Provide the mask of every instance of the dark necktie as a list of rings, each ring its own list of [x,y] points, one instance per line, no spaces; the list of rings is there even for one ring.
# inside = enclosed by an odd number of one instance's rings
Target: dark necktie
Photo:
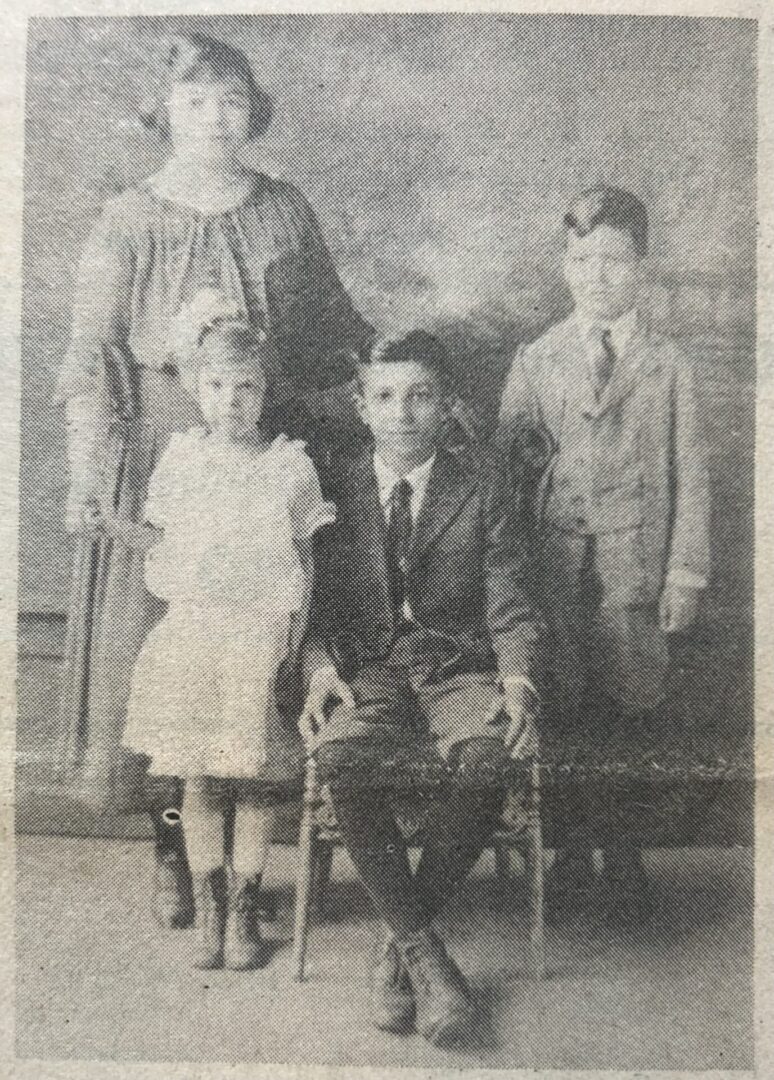
[[[592,367],[592,383],[596,399],[599,400],[611,377],[616,358],[615,351],[612,344],[610,329],[604,329],[599,338],[594,353]]]
[[[386,537],[386,550],[393,606],[397,616],[401,617],[406,595],[406,569],[413,524],[411,510],[412,485],[404,478],[395,485],[390,496],[388,507]]]

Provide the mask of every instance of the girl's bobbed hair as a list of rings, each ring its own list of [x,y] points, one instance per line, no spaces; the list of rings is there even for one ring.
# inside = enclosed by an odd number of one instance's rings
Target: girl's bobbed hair
[[[167,101],[173,84],[188,82],[217,82],[233,79],[242,85],[250,102],[249,138],[253,139],[261,137],[269,127],[273,116],[273,101],[269,94],[256,81],[246,55],[241,50],[202,33],[191,33],[170,38],[166,59],[166,88],[161,100],[155,100],[140,108],[140,118],[145,126],[165,138],[170,135]]]

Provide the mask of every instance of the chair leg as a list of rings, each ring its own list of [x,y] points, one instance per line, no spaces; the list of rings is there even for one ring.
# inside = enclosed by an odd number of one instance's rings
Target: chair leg
[[[540,768],[538,762],[533,762],[530,770],[527,811],[528,815],[526,861],[526,868],[529,892],[529,964],[533,977],[537,980],[542,980],[545,976],[543,849],[540,807]]]
[[[332,843],[322,842],[317,844],[316,856],[314,862],[314,868],[312,900],[312,910],[321,913],[323,912],[328,887],[331,878],[334,849]]]
[[[303,809],[299,837],[293,948],[293,979],[299,983],[304,980],[306,954],[311,908],[313,882],[318,844],[317,839],[318,828],[315,821],[315,811],[317,799],[317,789],[315,763],[311,758],[307,764]]]

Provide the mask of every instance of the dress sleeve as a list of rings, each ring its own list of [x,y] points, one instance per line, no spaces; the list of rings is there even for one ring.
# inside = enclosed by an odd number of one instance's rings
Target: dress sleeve
[[[326,388],[346,382],[352,375],[351,352],[360,350],[374,335],[374,329],[356,310],[339,277],[314,211],[301,193],[290,184],[277,186],[277,197],[296,237],[296,247],[267,267],[265,286],[270,319],[285,373],[310,386]]]
[[[110,417],[110,398],[104,375],[103,346],[125,346],[128,340],[132,290],[135,268],[135,258],[128,227],[112,204],[108,204],[95,225],[83,249],[76,283],[71,341],[58,378],[56,400],[65,403],[67,416],[68,456],[71,478],[70,508],[67,517],[72,517],[76,505],[100,491]]]
[[[299,540],[308,539],[322,527],[335,521],[336,513],[334,504],[325,500],[322,495],[319,479],[313,463],[301,448],[297,454],[293,491],[290,504],[290,512],[294,535]],[[300,447],[302,444],[293,444]]]

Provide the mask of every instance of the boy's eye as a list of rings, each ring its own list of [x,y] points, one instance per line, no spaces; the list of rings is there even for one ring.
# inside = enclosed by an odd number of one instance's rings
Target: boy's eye
[[[222,388],[222,382],[219,380],[211,380],[210,387],[215,390],[218,390]]]
[[[378,399],[382,401],[387,401],[391,399],[393,395],[391,391],[387,390],[383,390],[378,393]]]

